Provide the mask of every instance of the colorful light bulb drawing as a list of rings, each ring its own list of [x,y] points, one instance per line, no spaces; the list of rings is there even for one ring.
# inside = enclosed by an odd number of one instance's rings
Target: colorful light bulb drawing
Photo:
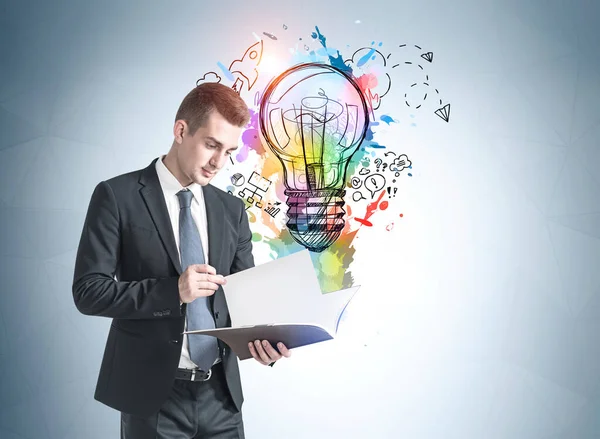
[[[359,87],[350,75],[330,65],[317,63],[304,63],[290,68],[272,80],[261,97],[259,115],[261,133],[264,139],[281,163],[283,168],[288,208],[288,228],[295,241],[314,252],[321,252],[335,242],[342,232],[345,222],[344,199],[347,167],[353,155],[359,148],[367,132],[369,116],[367,103]]]

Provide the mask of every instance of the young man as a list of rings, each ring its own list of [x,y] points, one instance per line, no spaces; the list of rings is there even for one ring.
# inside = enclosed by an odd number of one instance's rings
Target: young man
[[[146,168],[118,176],[98,184],[93,192],[83,228],[74,270],[73,297],[78,310],[84,314],[112,318],[94,398],[121,412],[121,437],[127,439],[170,438],[244,438],[241,410],[243,398],[237,359],[227,346],[214,337],[194,335],[183,337],[183,330],[231,326],[222,287],[225,276],[254,266],[250,229],[243,202],[209,184],[237,147],[242,130],[249,120],[248,107],[236,92],[222,84],[204,83],[194,89],[184,98],[176,115],[173,143],[168,153],[156,159]],[[255,359],[266,366],[291,352],[280,343],[276,349],[267,342],[255,341],[250,349]]]

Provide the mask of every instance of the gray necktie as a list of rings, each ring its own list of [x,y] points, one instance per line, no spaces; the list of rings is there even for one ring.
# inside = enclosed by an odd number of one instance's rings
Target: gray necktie
[[[189,265],[196,264],[205,264],[205,259],[200,234],[191,214],[191,201],[194,194],[190,191],[185,189],[177,193],[180,205],[179,224],[181,267],[184,272]],[[188,343],[191,359],[201,370],[208,371],[218,356],[218,345],[216,337],[194,334],[196,335],[188,335]],[[187,312],[188,330],[211,329],[215,328],[214,320],[209,307],[208,297],[201,296],[187,305]]]

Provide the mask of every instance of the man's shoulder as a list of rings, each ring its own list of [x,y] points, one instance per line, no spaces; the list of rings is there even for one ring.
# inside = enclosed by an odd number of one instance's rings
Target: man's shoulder
[[[120,188],[134,184],[137,184],[140,180],[141,176],[155,165],[156,161],[155,158],[150,165],[134,170],[123,173],[112,177],[105,180],[112,188]]]
[[[244,207],[243,201],[239,198],[235,196],[230,193],[210,184],[204,186],[204,191],[209,191],[212,195],[217,197],[224,205],[226,207],[232,209],[239,210],[240,207]]]

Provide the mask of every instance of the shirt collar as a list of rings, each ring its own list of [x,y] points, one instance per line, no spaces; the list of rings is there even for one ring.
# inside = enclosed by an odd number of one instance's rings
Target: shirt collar
[[[176,194],[184,188],[177,179],[165,165],[163,161],[165,155],[161,155],[156,162],[156,171],[163,190],[166,192],[168,196],[176,196]],[[195,201],[198,202],[203,201],[203,195],[202,186],[196,183],[192,183],[186,187],[193,193]]]

